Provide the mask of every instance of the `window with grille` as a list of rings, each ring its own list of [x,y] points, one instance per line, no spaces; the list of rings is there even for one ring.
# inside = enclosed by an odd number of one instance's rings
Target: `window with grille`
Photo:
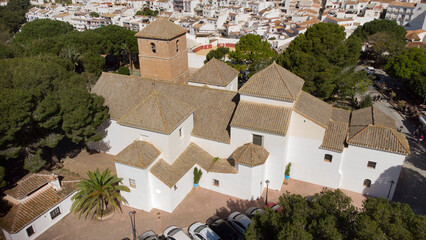
[[[260,146],[263,146],[263,136],[259,135],[253,134],[253,143]]]
[[[332,161],[333,156],[329,154],[325,154],[324,161],[327,162],[331,163]]]
[[[371,180],[367,179],[366,180],[365,178],[364,183],[363,185],[368,188],[371,186]]]
[[[154,43],[151,43],[151,48],[153,53],[156,53],[156,47]]]
[[[367,167],[375,169],[376,167],[376,162],[370,161],[368,161]]]
[[[130,179],[129,177],[129,183],[130,187],[135,188],[136,188],[136,183],[134,179]]]
[[[57,207],[51,211],[50,214],[52,220],[61,214],[59,207]]]
[[[26,230],[28,237],[33,235],[35,232],[32,226],[31,226],[26,229]]]
[[[215,186],[219,186],[219,180],[215,179],[213,179],[213,185]]]

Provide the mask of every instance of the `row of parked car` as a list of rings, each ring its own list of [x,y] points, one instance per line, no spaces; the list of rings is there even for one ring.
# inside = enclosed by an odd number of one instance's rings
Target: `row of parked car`
[[[257,207],[250,207],[244,214],[239,212],[234,212],[229,215],[227,220],[214,216],[207,219],[206,224],[199,222],[195,222],[188,227],[188,232],[189,236],[180,228],[176,226],[171,226],[165,229],[162,236],[159,236],[152,231],[148,231],[139,236],[139,240],[158,240],[162,239],[173,240],[189,240],[193,239],[198,240],[238,240],[245,232],[252,221],[251,219],[257,214],[261,215],[265,214],[265,210]],[[271,203],[266,204],[265,208],[270,208],[275,211],[281,211],[279,204]]]

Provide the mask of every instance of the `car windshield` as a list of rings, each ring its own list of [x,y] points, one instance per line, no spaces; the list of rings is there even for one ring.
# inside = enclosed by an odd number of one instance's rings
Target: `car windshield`
[[[201,232],[204,228],[208,227],[206,225],[202,225],[198,227],[193,231],[198,233]]]
[[[175,228],[171,230],[168,232],[168,233],[169,236],[173,236],[174,235],[181,230],[179,228]]]
[[[239,214],[234,217],[235,220],[239,220],[245,216],[243,214]]]

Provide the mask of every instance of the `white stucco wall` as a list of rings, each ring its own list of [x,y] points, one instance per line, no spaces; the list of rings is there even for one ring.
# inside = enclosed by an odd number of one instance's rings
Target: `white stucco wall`
[[[119,163],[115,163],[117,174],[118,177],[123,178],[123,184],[130,188],[130,192],[121,191],[121,195],[128,201],[128,206],[150,212],[152,209],[151,195],[152,187],[149,176],[149,168],[145,169],[145,170],[138,168],[126,165]],[[129,183],[129,179],[135,180],[136,188],[132,188]],[[153,165],[152,163],[150,167]]]
[[[72,203],[71,198],[73,194],[71,195],[53,207],[48,210],[43,214],[35,220],[23,228],[19,231],[13,234],[9,234],[9,233],[3,230],[3,234],[4,233],[7,240],[21,240],[26,239],[30,240],[35,239],[40,235],[67,215],[70,211]],[[52,220],[49,212],[59,206],[61,214]],[[26,229],[32,226],[35,233],[32,236],[28,237]]]
[[[234,150],[244,144],[252,142],[253,134],[259,135],[263,136],[263,146],[270,154],[266,163],[265,172],[265,179],[267,179],[271,182],[269,186],[271,189],[280,190],[284,179],[284,175],[286,160],[285,158],[287,149],[285,136],[245,129],[235,127],[231,127],[231,144]]]
[[[228,158],[232,153],[232,152],[236,149],[231,146],[231,144],[215,141],[210,140],[192,136],[192,141],[210,154],[215,157],[224,158]]]
[[[140,129],[117,124],[116,120],[108,120],[108,123],[104,124],[102,127],[108,126],[105,132],[105,137],[101,142],[89,144],[89,148],[95,149],[106,152],[110,154],[116,155],[135,140],[144,140],[153,144],[162,154],[163,159],[170,164],[180,155],[189,144],[191,140],[190,134],[193,128],[193,113],[187,118],[169,135]],[[182,128],[183,138],[179,137],[179,129]]]
[[[237,91],[238,89],[238,77],[236,77],[226,86],[219,86],[215,85],[205,84],[194,82],[188,81],[188,85],[203,87],[206,86],[210,88],[224,90],[233,91]]]
[[[391,184],[392,179],[395,182],[392,186],[390,197],[391,200],[397,183],[405,156],[403,155],[365,148],[349,145],[349,147],[344,150],[344,155],[341,167],[340,169],[342,173],[342,179],[340,185],[341,188],[377,197],[387,197]],[[371,187],[369,188],[364,187],[363,184],[365,179],[371,179]],[[368,161],[372,161],[377,163],[375,169],[367,167]]]
[[[244,199],[251,200],[259,198],[261,196],[264,186],[265,165],[262,165],[254,167],[249,167],[236,163],[236,167],[239,173],[234,174],[230,174],[210,172],[206,174],[204,173],[200,181],[200,185],[201,187],[225,194]],[[219,180],[219,186],[214,185],[214,179]]]
[[[251,96],[249,95],[240,94],[240,100],[243,101],[248,101],[256,103],[269,104],[269,105],[285,107],[293,107],[294,103],[294,102],[281,101],[267,98]]]

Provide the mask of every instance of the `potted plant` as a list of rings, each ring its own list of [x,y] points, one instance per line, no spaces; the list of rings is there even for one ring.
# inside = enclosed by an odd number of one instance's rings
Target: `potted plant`
[[[287,167],[286,165],[285,175],[285,179],[289,179],[290,175],[290,173],[291,163],[288,163]]]
[[[198,169],[196,166],[194,169],[194,180],[193,185],[196,189],[198,187],[200,179],[201,179],[202,173],[201,169]]]

